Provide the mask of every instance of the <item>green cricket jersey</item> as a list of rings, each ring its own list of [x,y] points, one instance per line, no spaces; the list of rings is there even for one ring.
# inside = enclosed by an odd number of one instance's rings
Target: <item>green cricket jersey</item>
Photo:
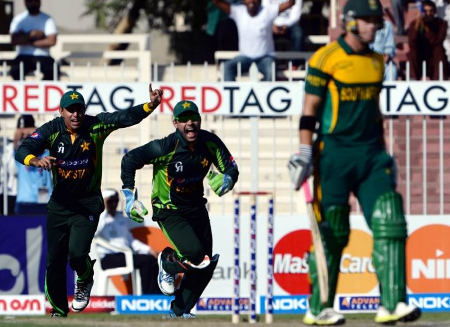
[[[236,163],[228,150],[217,135],[201,129],[197,141],[192,147],[187,143],[181,134],[177,131],[164,138],[152,141],[127,153],[122,160],[122,171],[121,176],[123,183],[123,188],[133,189],[135,184],[135,171],[147,164],[153,164],[153,178],[152,205],[157,208],[164,209],[174,209],[192,207],[205,204],[203,181],[212,163],[221,173],[228,174],[236,183],[239,173]]]
[[[101,113],[95,116],[86,115],[82,125],[76,134],[71,134],[67,129],[62,117],[55,118],[38,128],[32,135],[25,139],[16,152],[16,160],[27,165],[31,158],[40,154],[47,148],[50,152],[50,156],[56,157],[55,166],[52,170],[54,188],[52,198],[58,201],[66,202],[101,194],[102,161],[103,145],[106,138],[112,131],[137,124],[151,113],[150,107],[141,104],[132,108],[111,113]]]
[[[319,134],[325,141],[332,140],[339,144],[356,145],[363,145],[379,144],[382,134],[382,118],[379,108],[378,100],[382,85],[384,70],[384,62],[382,56],[368,49],[363,52],[355,53],[345,42],[342,35],[339,39],[321,48],[311,57],[308,67],[308,72],[305,83],[305,92],[320,96],[324,99],[318,111],[317,116],[320,126]]]

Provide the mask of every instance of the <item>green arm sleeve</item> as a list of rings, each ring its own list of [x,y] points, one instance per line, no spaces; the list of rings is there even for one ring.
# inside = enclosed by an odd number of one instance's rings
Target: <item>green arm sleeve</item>
[[[121,162],[121,179],[123,184],[122,188],[126,188],[133,189],[135,185],[135,176],[136,170],[141,169],[145,165],[153,162],[157,158],[163,155],[164,147],[161,140],[154,140],[144,145],[134,149],[125,154]]]
[[[104,124],[110,125],[114,129],[127,127],[132,126],[140,122],[149,115],[153,111],[144,110],[145,104],[141,104],[125,110],[121,110],[113,113],[101,113],[97,115],[97,118]]]
[[[221,173],[229,175],[233,180],[234,184],[237,182],[239,173],[237,165],[231,154],[225,145],[220,139],[220,138],[213,134],[211,134],[212,136],[211,140],[207,141],[207,146],[209,150],[213,155],[213,161],[215,166]]]

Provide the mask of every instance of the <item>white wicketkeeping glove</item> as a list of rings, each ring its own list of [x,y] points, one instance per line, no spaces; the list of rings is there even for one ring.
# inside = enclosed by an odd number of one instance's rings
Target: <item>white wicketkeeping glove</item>
[[[144,216],[148,214],[148,211],[142,203],[138,199],[136,187],[134,190],[126,189],[121,190],[126,202],[125,211],[128,217],[136,222],[141,223],[144,221]]]
[[[299,153],[292,155],[288,163],[288,168],[292,184],[295,190],[299,190],[304,181],[311,175],[313,171],[312,154],[312,146],[310,145],[301,144]]]

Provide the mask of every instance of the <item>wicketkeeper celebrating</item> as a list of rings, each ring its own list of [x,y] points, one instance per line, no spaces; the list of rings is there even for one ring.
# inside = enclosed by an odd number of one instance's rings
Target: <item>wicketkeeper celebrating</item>
[[[379,95],[382,85],[384,65],[382,56],[371,51],[368,46],[374,39],[376,30],[382,27],[382,6],[379,0],[348,0],[343,10],[346,33],[337,40],[319,49],[310,59],[305,85],[305,97],[303,111],[300,121],[300,152],[292,156],[289,163],[291,176],[297,190],[314,168],[314,203],[327,257],[329,281],[329,295],[326,305],[320,302],[315,255],[311,253],[309,263],[312,295],[309,301],[309,310],[302,321],[308,325],[337,325],[345,322],[345,318],[332,309],[334,300],[342,250],[347,245],[350,231],[348,198],[351,191],[358,198],[368,225],[372,229],[374,242],[373,249],[373,262],[380,285],[381,301],[374,322],[391,324],[397,321],[413,321],[420,317],[420,309],[406,304],[405,244],[407,232],[401,195],[396,192],[395,164],[393,158],[386,153],[383,136],[383,119],[379,107]],[[317,132],[317,139],[313,147],[312,134]]]
[[[130,218],[142,223],[147,211],[137,197],[135,186],[135,172],[147,164],[153,164],[153,183],[152,198],[153,220],[157,222],[173,247],[164,249],[158,256],[159,270],[158,282],[162,292],[167,295],[175,294],[175,300],[171,302],[171,317],[195,318],[190,312],[211,279],[219,257],[218,253],[212,257],[212,241],[211,228],[204,195],[203,180],[207,175],[211,187],[220,197],[232,189],[238,178],[237,166],[230,153],[218,136],[201,129],[201,118],[196,104],[191,101],[180,101],[175,105],[173,113],[173,124],[176,131],[164,138],[152,141],[127,153],[122,160],[122,171],[123,191],[126,201],[126,212]],[[174,282],[176,273],[184,273],[179,289],[175,290]],[[213,163],[219,172],[208,172]]]
[[[61,116],[50,121],[39,128],[21,144],[16,153],[16,160],[23,164],[52,170],[54,185],[53,191],[47,207],[47,240],[48,246],[45,285],[45,293],[53,308],[51,317],[66,317],[69,312],[66,285],[66,272],[67,260],[77,274],[77,278],[72,306],[73,311],[82,311],[88,305],[93,281],[93,262],[89,256],[91,242],[97,227],[100,213],[105,209],[100,188],[102,173],[102,150],[105,139],[114,130],[135,125],[152,113],[161,101],[162,91],[158,89],[153,91],[150,83],[149,88],[149,102],[135,106],[129,109],[110,113],[101,113],[96,116],[85,115],[86,107],[83,96],[78,91],[67,91],[61,98],[59,111]],[[51,154],[41,159],[37,158],[47,148]]]

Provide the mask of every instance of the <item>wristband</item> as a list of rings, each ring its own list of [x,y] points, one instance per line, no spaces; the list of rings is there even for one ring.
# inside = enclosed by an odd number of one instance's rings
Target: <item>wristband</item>
[[[24,160],[24,165],[29,166],[30,166],[30,163],[31,159],[35,158],[35,156],[31,154],[30,154],[26,156]]]
[[[314,132],[316,128],[316,118],[313,116],[301,116],[299,124],[299,129],[302,130],[309,130]]]
[[[145,103],[143,106],[143,110],[146,112],[151,112],[155,109],[153,108],[152,108],[148,105],[152,103],[150,102],[148,103]]]

